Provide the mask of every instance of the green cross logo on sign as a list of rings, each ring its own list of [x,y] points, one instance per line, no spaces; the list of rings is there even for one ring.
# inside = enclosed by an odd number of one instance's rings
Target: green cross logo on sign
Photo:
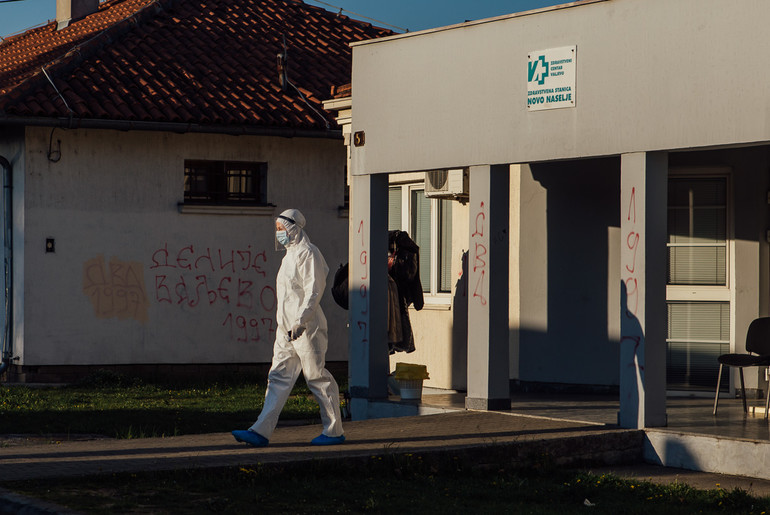
[[[540,85],[543,85],[549,74],[549,65],[544,55],[540,55],[537,60],[528,62],[528,82],[536,82]]]

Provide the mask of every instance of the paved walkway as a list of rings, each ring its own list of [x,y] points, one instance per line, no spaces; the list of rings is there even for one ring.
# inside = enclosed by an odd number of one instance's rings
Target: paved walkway
[[[456,450],[502,443],[558,441],[587,437],[606,438],[607,434],[635,434],[615,429],[609,431],[601,426],[572,422],[495,413],[465,411],[436,415],[370,420],[344,423],[346,441],[343,445],[324,447],[309,446],[309,441],[320,433],[321,426],[278,427],[267,448],[254,448],[238,442],[228,433],[222,433],[128,440],[104,439],[85,441],[67,441],[0,448],[0,482],[17,479],[76,476],[92,474],[238,465],[306,460],[336,457],[361,457],[396,452],[419,452]]]
[[[567,465],[580,464],[590,457],[600,456],[607,463],[619,463],[638,453],[641,448],[642,432],[600,425],[504,413],[462,411],[434,415],[370,420],[345,423],[346,443],[338,446],[312,447],[308,442],[320,432],[320,426],[279,427],[273,436],[269,447],[257,449],[236,442],[229,433],[223,433],[129,440],[95,439],[80,441],[57,441],[0,447],[0,485],[6,481],[24,479],[79,476],[95,474],[231,466],[331,458],[355,458],[398,452],[458,452],[470,450],[483,461],[484,452],[492,452],[496,445],[516,446],[515,455],[524,460],[529,456],[541,456],[544,452],[555,458],[555,462]],[[644,465],[600,465],[589,469],[598,473],[613,472],[620,476],[666,483],[678,481],[700,488],[741,488],[757,495],[770,495],[770,481],[702,473]]]

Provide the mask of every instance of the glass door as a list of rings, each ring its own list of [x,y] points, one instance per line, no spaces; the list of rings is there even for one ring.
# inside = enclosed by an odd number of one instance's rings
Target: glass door
[[[700,391],[711,391],[715,388],[718,370],[717,356],[730,351],[730,293],[728,277],[728,175],[671,175],[668,182],[667,303],[667,385],[669,390]],[[726,391],[729,387],[726,370],[721,381]]]

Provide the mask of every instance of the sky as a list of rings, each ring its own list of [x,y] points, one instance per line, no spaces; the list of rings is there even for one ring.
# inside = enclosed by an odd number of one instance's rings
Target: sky
[[[507,14],[568,2],[571,0],[321,0],[305,0],[307,4],[315,5],[337,13],[343,7],[343,14],[400,32],[407,30],[411,32]],[[42,25],[55,18],[56,10],[56,0],[0,0],[0,38],[16,34],[30,28]],[[364,17],[373,18],[376,22]]]

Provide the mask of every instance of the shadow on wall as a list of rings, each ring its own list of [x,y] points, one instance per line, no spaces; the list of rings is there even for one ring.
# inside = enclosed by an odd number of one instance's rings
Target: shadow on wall
[[[618,341],[611,328],[618,325],[612,319],[618,308],[610,287],[620,275],[611,258],[618,252],[610,236],[620,228],[620,159],[610,158],[535,164],[530,165],[531,179],[523,178],[522,188],[527,188],[540,199],[533,203],[530,197],[521,206],[521,249],[520,258],[522,325],[520,336],[519,366],[521,382],[592,385],[618,385]]]
[[[620,358],[620,368],[621,396],[620,401],[623,411],[620,415],[619,420],[621,427],[644,427],[643,423],[637,424],[636,417],[639,412],[640,401],[644,396],[643,391],[645,383],[645,364],[640,354],[644,344],[644,332],[638,319],[628,306],[628,292],[626,282],[621,279],[620,284],[621,322]]]
[[[452,328],[451,363],[452,368],[451,381],[452,388],[458,390],[467,390],[467,349],[468,327],[468,294],[467,290],[468,258],[468,251],[464,251],[461,257],[461,266],[462,274],[455,284],[452,312],[453,322]]]
[[[694,470],[708,470],[698,455],[698,451],[694,452],[692,446],[702,446],[706,445],[710,448],[714,445],[707,440],[699,444],[700,439],[693,439],[692,435],[688,435],[660,432],[646,434],[643,452],[646,462],[656,465]]]

